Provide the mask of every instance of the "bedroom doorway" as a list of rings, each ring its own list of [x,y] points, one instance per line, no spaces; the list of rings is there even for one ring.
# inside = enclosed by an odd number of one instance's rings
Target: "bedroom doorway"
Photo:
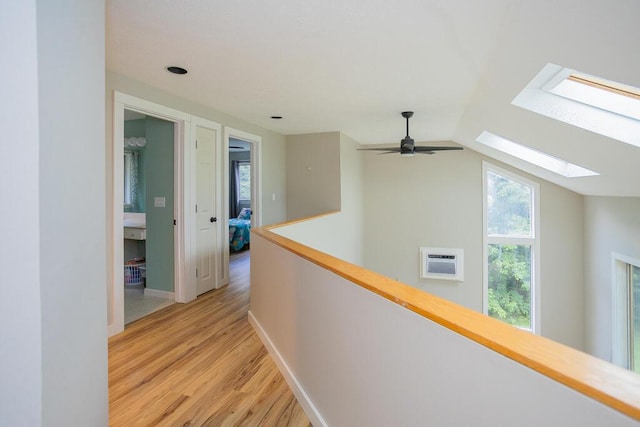
[[[245,141],[234,138],[231,138],[229,142],[229,237],[229,245],[231,254],[249,249],[250,239],[249,234],[252,208],[251,203],[251,144]]]
[[[226,193],[224,198],[226,202],[226,214],[229,231],[229,240],[225,247],[225,259],[224,266],[228,278],[229,260],[229,255],[248,251],[250,247],[250,228],[261,226],[261,196],[260,173],[260,153],[261,137],[231,128],[225,128],[225,179],[224,188]]]

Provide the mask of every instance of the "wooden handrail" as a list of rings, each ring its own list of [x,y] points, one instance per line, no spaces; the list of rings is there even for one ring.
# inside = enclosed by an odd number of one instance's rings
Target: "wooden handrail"
[[[289,224],[285,223],[272,226],[253,229],[253,233],[307,260],[395,303],[474,341],[608,406],[630,417],[640,421],[640,376],[607,362],[551,340],[514,327],[470,309],[314,249],[270,231]]]

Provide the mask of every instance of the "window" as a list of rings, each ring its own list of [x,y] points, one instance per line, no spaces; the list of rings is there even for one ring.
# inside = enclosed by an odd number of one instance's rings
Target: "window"
[[[571,72],[566,78],[562,78],[559,82],[554,81],[544,89],[550,92],[563,97],[613,113],[625,116],[636,120],[640,120],[640,91],[636,88],[597,78],[597,77]]]
[[[537,279],[538,239],[537,215],[538,185],[523,178],[483,162],[483,178],[485,239],[484,310],[486,314],[523,329],[538,331]]]
[[[613,317],[614,321],[613,342],[613,362],[625,368],[640,374],[640,262],[621,255],[614,254],[614,261],[613,265],[614,275]]]
[[[483,131],[481,135],[475,140],[477,142],[543,168],[565,177],[570,178],[599,175],[598,173],[550,155],[541,151],[536,150],[506,139],[487,131]]]
[[[241,163],[238,170],[239,172],[239,200],[251,200],[251,167],[250,163]]]
[[[126,150],[124,153],[124,175],[123,179],[124,185],[124,204],[123,208],[126,213],[131,211],[138,212],[140,208],[138,201],[138,184],[139,152]]]
[[[130,207],[132,203],[131,191],[132,187],[132,164],[131,166],[132,161],[133,153],[129,151],[125,151],[124,154],[124,204],[126,207]]]
[[[512,102],[512,104],[557,120],[633,145],[640,147],[640,89],[630,86],[596,77],[554,64],[547,64],[519,94]]]

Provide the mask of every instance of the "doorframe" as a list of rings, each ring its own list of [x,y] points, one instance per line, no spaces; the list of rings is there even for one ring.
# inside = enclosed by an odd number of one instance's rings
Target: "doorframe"
[[[253,134],[230,127],[224,126],[223,150],[223,179],[224,219],[224,223],[228,229],[229,217],[229,151],[230,139],[233,138],[245,141],[249,143],[251,147],[251,155],[250,159],[251,171],[251,206],[252,212],[251,227],[256,228],[262,226],[262,183],[261,166],[262,162],[261,151],[262,137],[258,135]],[[227,241],[223,246],[224,250],[223,255],[223,284],[229,284],[229,246]]]
[[[174,216],[177,225],[174,229],[174,290],[176,302],[187,302],[196,298],[196,288],[194,258],[195,250],[195,240],[192,232],[195,216],[190,207],[194,205],[194,197],[195,169],[193,165],[195,154],[192,145],[184,142],[190,140],[190,115],[183,112],[114,90],[113,131],[112,150],[113,154],[112,228],[112,248],[108,267],[112,272],[112,280],[110,284],[111,307],[108,307],[111,321],[108,325],[108,332],[110,336],[124,331],[124,283],[123,217],[122,202],[124,198],[123,182],[124,164],[124,110],[126,109],[174,123]]]

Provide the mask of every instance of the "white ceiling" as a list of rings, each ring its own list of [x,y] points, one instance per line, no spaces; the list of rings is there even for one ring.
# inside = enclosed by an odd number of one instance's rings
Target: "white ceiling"
[[[404,122],[399,113],[408,109],[416,112],[411,121],[411,135],[416,141],[451,140],[583,194],[640,196],[640,149],[538,115],[511,105],[513,98],[549,62],[640,88],[640,57],[636,54],[640,33],[640,2],[633,0],[566,0],[546,1],[524,0],[406,0],[388,1],[336,0],[314,1],[281,0],[277,2],[201,0],[195,1],[107,0],[107,68],[172,93],[283,134],[341,131],[363,144],[398,143],[404,134]],[[566,179],[497,153],[474,142],[483,129],[602,173],[599,177]],[[167,65],[178,65],[189,69],[187,76],[177,76],[164,71]],[[272,115],[284,116],[283,120],[271,120]]]

